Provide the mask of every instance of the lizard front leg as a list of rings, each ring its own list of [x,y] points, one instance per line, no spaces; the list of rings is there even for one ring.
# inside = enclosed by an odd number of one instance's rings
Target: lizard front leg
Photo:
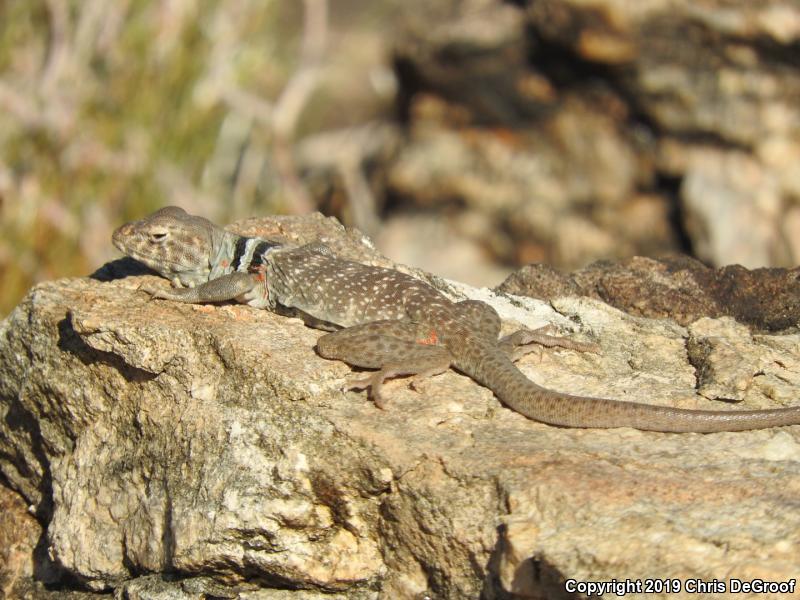
[[[142,290],[150,294],[154,298],[164,299],[193,304],[212,302],[219,302],[237,299],[244,296],[263,284],[255,274],[243,272],[234,272],[190,288],[178,288],[168,289],[143,286]]]
[[[317,352],[325,358],[340,360],[354,366],[379,370],[366,377],[352,380],[345,385],[347,389],[369,389],[370,396],[379,408],[385,408],[388,401],[381,393],[382,385],[386,379],[406,375],[414,375],[411,383],[412,387],[423,379],[446,371],[451,365],[451,355],[444,346],[437,345],[425,328],[407,321],[377,321],[351,327],[322,336],[317,343]]]

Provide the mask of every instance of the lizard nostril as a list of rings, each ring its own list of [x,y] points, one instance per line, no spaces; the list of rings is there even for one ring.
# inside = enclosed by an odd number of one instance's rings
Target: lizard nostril
[[[130,236],[131,228],[131,224],[124,224],[114,231],[112,235],[112,242],[118,249],[120,246],[126,238]]]

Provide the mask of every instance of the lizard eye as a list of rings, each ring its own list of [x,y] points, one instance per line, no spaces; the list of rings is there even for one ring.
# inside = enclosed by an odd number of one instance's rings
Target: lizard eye
[[[165,232],[154,232],[149,235],[151,241],[156,242],[160,242],[164,241],[167,237],[167,233]]]

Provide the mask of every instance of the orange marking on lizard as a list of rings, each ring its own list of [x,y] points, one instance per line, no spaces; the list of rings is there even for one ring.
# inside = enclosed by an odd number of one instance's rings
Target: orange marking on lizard
[[[431,329],[429,333],[427,338],[419,339],[418,338],[417,343],[427,345],[433,345],[437,344],[439,340],[438,335],[435,329]]]

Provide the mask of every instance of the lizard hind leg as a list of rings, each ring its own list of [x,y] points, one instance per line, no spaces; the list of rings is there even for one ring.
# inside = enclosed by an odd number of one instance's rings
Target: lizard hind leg
[[[567,338],[550,335],[554,327],[550,325],[533,330],[521,329],[500,339],[497,345],[514,361],[518,360],[523,356],[544,347],[548,348],[559,347],[580,352],[600,353],[600,347],[596,344],[571,340]]]
[[[529,353],[537,351],[541,352],[541,347],[560,347],[577,351],[599,353],[599,347],[595,344],[575,341],[565,338],[551,335],[554,328],[550,325],[533,330],[522,329],[498,339],[501,327],[501,320],[494,308],[484,302],[472,300],[458,302],[454,307],[460,317],[466,321],[471,331],[475,332],[479,337],[496,342],[501,350],[514,362]]]
[[[411,384],[414,389],[421,379],[445,372],[450,366],[452,358],[448,350],[443,346],[429,343],[419,325],[405,321],[376,321],[355,326],[324,335],[317,341],[317,351],[324,358],[340,360],[356,367],[379,369],[365,377],[353,379],[345,384],[345,389],[369,389],[370,396],[379,408],[384,408],[389,402],[382,393],[382,385],[387,379],[400,376],[414,375]]]

